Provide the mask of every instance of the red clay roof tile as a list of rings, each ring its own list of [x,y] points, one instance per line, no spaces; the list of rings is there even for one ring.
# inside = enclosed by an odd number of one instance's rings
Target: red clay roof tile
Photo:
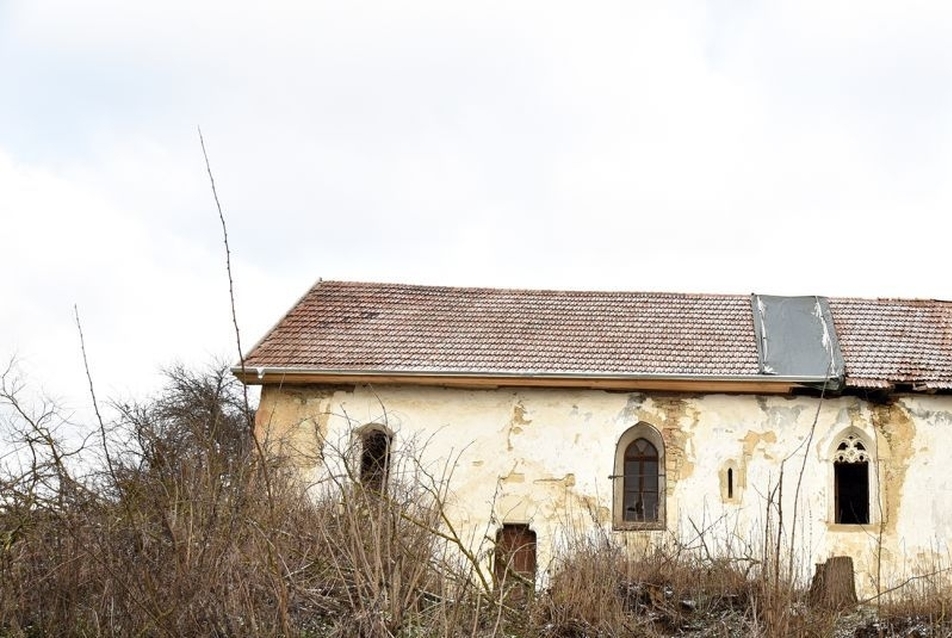
[[[250,352],[244,364],[250,367],[306,369],[312,371],[423,373],[616,375],[757,376],[759,371],[750,296],[734,295],[487,289],[323,281],[316,284]],[[928,390],[952,389],[952,303],[918,300],[829,299],[845,364],[848,386],[873,388],[902,383]]]
[[[885,385],[908,384],[922,390],[952,390],[952,303],[943,301],[887,299],[830,299],[829,303],[846,366],[847,384],[859,387],[873,387]]]

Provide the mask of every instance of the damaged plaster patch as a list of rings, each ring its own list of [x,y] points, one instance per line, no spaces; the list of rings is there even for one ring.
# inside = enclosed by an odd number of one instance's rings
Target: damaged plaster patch
[[[532,481],[534,490],[528,500],[540,513],[544,513],[545,520],[558,521],[572,526],[583,525],[593,520],[606,525],[611,521],[611,510],[592,495],[579,493],[576,488],[576,477],[574,473],[569,473],[562,476],[547,476]]]
[[[627,402],[620,412],[618,417],[622,425],[627,428],[642,423],[649,425],[659,432],[664,443],[664,456],[666,480],[666,491],[669,498],[677,481],[691,476],[694,470],[692,437],[698,423],[700,412],[691,398],[673,395],[648,396],[640,393],[628,394]]]
[[[550,477],[535,479],[532,483],[539,485],[544,485],[561,486],[567,488],[575,487],[576,482],[576,478],[573,473],[569,473],[562,477]]]
[[[905,486],[905,478],[913,453],[913,444],[916,434],[915,424],[907,411],[897,403],[888,405],[870,405],[871,419],[875,431],[886,440],[889,450],[889,461],[885,464],[877,454],[877,466],[880,470],[880,497],[883,507],[884,524],[887,532],[895,534],[902,497]]]
[[[525,473],[517,472],[514,469],[507,474],[508,475],[498,477],[500,484],[504,484],[525,483]]]
[[[776,429],[786,427],[796,427],[798,423],[799,418],[805,407],[801,405],[787,406],[773,405],[768,407],[765,411],[767,418],[767,426]]]
[[[533,421],[527,415],[527,411],[521,399],[518,399],[513,406],[511,416],[507,428],[507,447],[508,451],[513,451],[513,446],[512,439],[513,435],[518,435],[522,433],[524,427],[530,425]]]
[[[582,510],[588,515],[589,519],[593,519],[602,525],[606,525],[611,522],[611,512],[610,508],[600,503],[596,497],[584,495],[577,495]]]
[[[520,398],[515,404],[513,408],[513,415],[511,421],[512,425],[517,425],[524,426],[532,423],[531,419],[526,417],[527,411],[523,404],[522,400]]]
[[[752,458],[755,452],[759,450],[762,454],[763,458],[769,460],[774,459],[767,451],[767,446],[777,442],[777,437],[776,433],[771,431],[765,432],[761,432],[749,430],[745,436],[739,441],[743,443],[743,459],[747,459]]]
[[[665,445],[665,461],[668,487],[669,493],[677,481],[689,478],[693,473],[695,465],[693,461],[693,437],[699,418],[699,411],[694,403],[681,397],[656,397],[653,402],[655,408],[662,413],[661,423],[655,425],[660,429]]]
[[[618,414],[617,420],[627,427],[633,425],[642,420],[643,411],[643,407],[646,400],[646,395],[639,393],[632,393],[627,395],[627,400],[625,405]]]
[[[332,404],[335,390],[318,386],[303,386],[275,389],[263,392],[255,418],[256,433],[265,446],[280,455],[285,455],[293,459],[295,464],[302,469],[312,469],[322,463],[325,443],[328,435]]]

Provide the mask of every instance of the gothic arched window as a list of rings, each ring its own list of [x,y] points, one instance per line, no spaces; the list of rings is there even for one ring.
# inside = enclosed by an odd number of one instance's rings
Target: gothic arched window
[[[622,434],[617,443],[613,478],[614,490],[614,523],[617,528],[662,528],[664,524],[665,498],[664,465],[664,446],[662,438],[656,429],[645,423],[640,423]]]

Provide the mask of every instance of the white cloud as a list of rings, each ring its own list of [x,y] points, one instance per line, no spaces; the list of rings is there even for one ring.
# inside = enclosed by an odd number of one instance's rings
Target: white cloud
[[[0,104],[0,208],[4,222],[4,268],[18,274],[1,283],[3,330],[14,348],[75,380],[75,338],[71,304],[79,303],[95,366],[118,374],[109,387],[131,387],[171,360],[232,351],[221,236],[194,128],[202,125],[229,226],[245,345],[257,339],[317,277],[428,283],[952,298],[938,223],[952,206],[952,52],[946,44],[952,13],[943,3],[663,3],[272,2],[7,2],[0,11],[0,80],[17,98]]]
[[[1,264],[8,276],[0,279],[0,298],[4,299],[0,321],[4,336],[3,358],[15,355],[30,376],[42,382],[50,393],[83,403],[87,401],[79,338],[73,307],[78,307],[94,377],[103,395],[142,393],[155,385],[159,368],[180,359],[192,363],[205,362],[213,356],[237,358],[229,328],[227,284],[220,238],[210,247],[201,233],[185,224],[185,234],[163,227],[167,201],[149,197],[155,186],[123,182],[124,172],[116,167],[110,196],[82,175],[70,176],[16,163],[7,153],[0,155],[0,208],[5,212]],[[128,166],[137,165],[147,173],[162,174],[161,166],[150,165],[146,157],[128,157]],[[205,209],[211,234],[221,234],[209,194]],[[125,194],[122,188],[138,189],[142,200],[118,202]]]

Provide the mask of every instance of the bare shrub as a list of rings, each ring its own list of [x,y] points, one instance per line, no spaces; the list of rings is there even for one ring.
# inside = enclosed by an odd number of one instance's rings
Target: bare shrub
[[[658,548],[636,556],[613,541],[611,536],[586,534],[571,539],[567,549],[554,566],[548,589],[536,600],[535,623],[540,635],[569,638],[577,636],[651,636],[680,634],[721,617],[732,616],[733,624],[742,624],[752,595],[751,581],[730,559],[703,560],[695,554],[676,547],[669,549]]]
[[[538,600],[535,621],[550,636],[564,638],[593,635],[604,636],[624,635],[633,631],[634,620],[627,607],[625,585],[630,582],[634,565],[618,546],[581,538],[555,567],[547,593]]]
[[[778,520],[767,517],[764,554],[737,556],[730,545],[717,549],[701,529],[689,548],[674,541],[637,555],[596,524],[576,531],[566,524],[564,549],[555,557],[544,589],[494,587],[488,568],[492,541],[459,537],[448,512],[453,459],[425,464],[425,445],[406,440],[389,453],[387,468],[365,463],[344,441],[323,448],[325,473],[320,484],[305,486],[289,461],[262,456],[252,437],[252,416],[235,381],[223,367],[199,373],[173,368],[165,391],[148,402],[118,405],[107,438],[98,424],[87,430],[89,440],[113,445],[107,464],[84,448],[81,436],[69,447],[61,430],[69,424],[49,402],[26,403],[11,368],[0,376],[1,428],[9,452],[0,461],[0,636],[316,636],[370,638],[410,637],[551,638],[688,635],[830,636],[838,618],[829,612],[810,608],[798,586],[785,578],[792,555],[777,539]],[[868,625],[868,631],[920,630],[947,634],[949,599],[942,565],[934,567],[935,579],[909,579],[900,598],[885,603],[881,623]]]
[[[16,400],[19,386],[4,385],[5,404],[15,408],[4,432],[25,451],[25,465],[6,465],[0,477],[0,635],[210,636],[329,635],[373,638],[417,631],[425,635],[461,636],[487,624],[479,616],[487,608],[485,591],[474,584],[461,544],[443,525],[444,476],[427,473],[412,454],[396,456],[385,487],[369,489],[349,470],[308,493],[298,481],[293,467],[278,459],[262,458],[251,441],[252,419],[234,379],[222,367],[198,374],[178,367],[169,371],[167,388],[151,402],[116,405],[118,416],[110,426],[110,440],[127,442],[111,453],[109,466],[85,467],[79,479],[62,442],[54,436],[55,411],[45,410],[36,418]]]
[[[36,436],[38,419],[21,410],[9,431],[31,450],[41,439],[47,456],[30,451],[31,470],[17,477],[3,477],[16,488],[3,494],[2,525],[11,537],[4,549],[0,589],[0,626],[12,635],[126,635],[132,633],[178,635],[193,633],[231,635],[264,613],[268,626],[280,626],[280,605],[274,605],[274,586],[261,590],[260,581],[276,571],[268,561],[270,540],[248,521],[264,522],[266,528],[279,527],[282,521],[268,519],[274,512],[263,507],[255,482],[255,461],[245,451],[250,416],[234,398],[235,384],[222,369],[196,376],[180,368],[168,372],[169,386],[157,400],[142,405],[122,406],[116,428],[131,440],[117,463],[98,470],[80,465],[69,467],[61,442]],[[4,392],[7,403],[18,403],[16,392]],[[43,480],[49,466],[55,470],[56,481]]]
[[[394,454],[389,465],[386,483],[361,483],[346,451],[330,450],[343,459],[346,470],[342,476],[330,476],[312,498],[319,513],[309,533],[317,554],[310,568],[328,612],[324,620],[334,635],[372,638],[395,635],[413,628],[439,629],[444,635],[457,635],[461,625],[472,621],[467,608],[476,608],[473,597],[478,592],[460,568],[458,548],[442,527],[445,483],[431,483],[421,473],[418,458],[410,448]],[[449,604],[455,607],[447,614]]]

